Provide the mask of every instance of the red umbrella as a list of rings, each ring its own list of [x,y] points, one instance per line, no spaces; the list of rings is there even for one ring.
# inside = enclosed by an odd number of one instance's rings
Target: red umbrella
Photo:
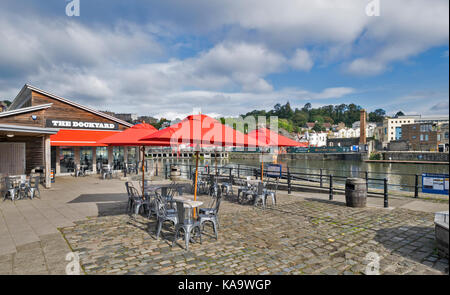
[[[245,146],[248,142],[248,136],[228,126],[222,124],[218,121],[206,115],[199,114],[197,115],[191,115],[187,117],[180,122],[150,135],[142,138],[141,140],[150,140],[154,142],[160,142],[165,145],[177,145],[181,144],[192,145],[196,146],[196,169],[194,191],[194,200],[196,200],[197,190],[198,166],[198,149],[202,146],[206,146],[210,145],[217,146]]]
[[[145,123],[141,123],[135,125],[128,129],[122,132],[113,135],[98,141],[98,143],[105,144],[112,146],[142,146],[142,197],[144,197],[144,182],[145,178],[144,171],[144,163],[145,153],[144,146],[157,146],[162,144],[158,142],[147,141],[143,141],[139,140],[143,137],[154,133],[158,131],[156,128],[149,124]]]
[[[275,147],[298,146],[307,147],[309,144],[301,143],[274,132],[267,128],[259,128],[252,131],[248,133],[249,138],[256,138],[256,146],[263,147]],[[261,180],[263,180],[263,168],[264,162],[262,158],[261,171]]]
[[[139,140],[143,137],[154,133],[158,131],[156,128],[149,124],[145,123],[141,123],[133,126],[129,128],[124,131],[102,139],[96,142],[100,143],[117,146],[141,146],[147,144],[152,145],[152,142],[141,141]]]

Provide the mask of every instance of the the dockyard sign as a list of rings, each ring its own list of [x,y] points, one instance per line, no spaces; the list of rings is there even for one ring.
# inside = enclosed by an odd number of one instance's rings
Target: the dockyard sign
[[[75,121],[69,120],[47,119],[46,122],[46,127],[56,128],[69,129],[85,129],[108,130],[117,130],[118,128],[118,124],[113,123],[97,122]]]

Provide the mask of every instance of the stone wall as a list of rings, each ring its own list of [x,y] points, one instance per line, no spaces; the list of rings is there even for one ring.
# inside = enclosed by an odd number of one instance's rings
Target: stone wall
[[[408,152],[384,151],[381,152],[383,156],[383,160],[392,160],[415,161],[426,161],[445,162],[449,162],[449,152],[424,152],[412,151]]]

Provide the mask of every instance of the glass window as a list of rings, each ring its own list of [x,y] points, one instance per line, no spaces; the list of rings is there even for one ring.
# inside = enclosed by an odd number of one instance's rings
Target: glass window
[[[96,160],[98,168],[101,167],[102,164],[108,164],[108,151],[107,147],[97,147],[96,150]]]
[[[59,160],[60,164],[60,172],[63,173],[67,173],[74,172],[74,149],[71,147],[60,147],[60,156]]]
[[[128,147],[127,162],[129,163],[133,163],[133,164],[137,162],[138,160],[138,148],[136,147]]]
[[[423,141],[423,134],[421,134],[420,137],[420,141]]]
[[[124,157],[124,147],[120,146],[116,146],[114,147],[113,148],[113,169],[116,170],[121,170],[123,169]]]
[[[412,136],[412,139],[416,139],[417,137],[416,136]]]
[[[445,135],[445,139],[448,139],[449,137],[449,133],[447,132],[446,131],[444,137]]]
[[[92,171],[93,161],[93,151],[92,147],[81,147],[80,150],[80,165],[84,165],[84,167],[83,167],[85,170]]]
[[[427,134],[425,134],[425,141],[428,141],[429,137],[429,135]]]

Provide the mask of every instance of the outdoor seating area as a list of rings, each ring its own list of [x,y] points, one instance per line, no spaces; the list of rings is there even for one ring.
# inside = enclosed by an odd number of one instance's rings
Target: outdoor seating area
[[[0,186],[1,190],[0,190],[3,201],[9,199],[13,201],[29,198],[32,199],[36,197],[40,197],[40,192],[39,188],[40,180],[40,176],[26,175],[12,175],[8,176],[0,177],[1,184]]]
[[[221,199],[221,193],[211,194],[209,202],[206,202],[207,207],[201,207],[206,204],[201,201],[194,200],[195,196],[188,193],[189,187],[182,183],[171,182],[170,184],[160,184],[152,185],[145,179],[143,189],[141,184],[138,189],[132,182],[125,182],[128,198],[126,212],[134,215],[141,214],[149,219],[154,219],[156,223],[153,233],[157,240],[159,239],[161,230],[164,223],[168,222],[172,224],[174,228],[174,237],[172,243],[172,247],[180,237],[183,237],[185,244],[185,249],[189,251],[189,242],[201,242],[202,233],[205,229],[205,223],[211,223],[216,240],[218,237],[218,218]]]

